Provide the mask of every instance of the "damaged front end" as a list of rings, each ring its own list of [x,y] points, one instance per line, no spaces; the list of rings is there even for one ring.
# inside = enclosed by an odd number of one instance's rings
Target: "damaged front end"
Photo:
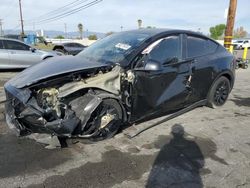
[[[7,99],[6,106],[6,120],[9,127],[17,131],[18,135],[23,136],[32,133],[46,133],[58,136],[65,136],[70,137],[75,136],[86,137],[90,137],[95,134],[97,130],[105,127],[114,117],[108,114],[103,115],[101,119],[100,127],[93,127],[91,124],[92,120],[96,118],[94,113],[105,98],[114,98],[121,102],[122,95],[120,95],[121,85],[121,81],[124,74],[122,68],[118,66],[104,70],[95,70],[95,73],[88,74],[82,73],[71,75],[72,79],[67,79],[64,83],[61,78],[57,81],[53,80],[53,82],[49,81],[45,82],[21,89],[15,87],[10,83],[5,84],[5,90]]]

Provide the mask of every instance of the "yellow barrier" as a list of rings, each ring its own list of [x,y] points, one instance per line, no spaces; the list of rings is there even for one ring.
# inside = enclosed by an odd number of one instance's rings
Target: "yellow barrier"
[[[248,47],[245,47],[243,53],[243,57],[241,58],[245,61],[247,58]]]
[[[234,46],[232,45],[230,45],[229,52],[233,54]]]

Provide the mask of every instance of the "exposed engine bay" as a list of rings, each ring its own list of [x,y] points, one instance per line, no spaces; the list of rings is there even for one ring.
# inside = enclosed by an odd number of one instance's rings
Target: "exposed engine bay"
[[[103,114],[96,116],[99,109],[104,100],[109,99],[115,100],[120,106],[123,113],[125,112],[124,108],[126,108],[126,112],[129,112],[130,105],[129,83],[133,82],[134,77],[131,71],[124,73],[122,68],[118,65],[111,68],[97,70],[96,74],[77,73],[70,75],[71,79],[63,79],[67,81],[62,83],[60,78],[52,81],[37,84],[29,88],[30,92],[31,92],[26,104],[22,104],[17,101],[17,99],[12,99],[17,102],[12,107],[16,110],[13,112],[16,117],[20,130],[25,130],[24,132],[20,131],[20,135],[26,135],[33,132],[46,133],[59,136],[75,137],[83,137],[89,138],[96,135],[116,118],[116,114],[109,113],[108,110]],[[130,113],[127,113],[122,115],[122,121],[128,117]],[[13,102],[7,106],[9,110]],[[121,89],[123,92],[126,95],[121,95]]]

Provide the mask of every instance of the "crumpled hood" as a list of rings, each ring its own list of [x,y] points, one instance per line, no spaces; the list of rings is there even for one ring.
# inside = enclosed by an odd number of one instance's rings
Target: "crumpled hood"
[[[58,56],[60,57],[56,57],[50,58],[32,66],[26,69],[7,82],[7,84],[11,84],[13,86],[17,88],[22,88],[26,86],[29,86],[47,78],[63,74],[87,69],[103,67],[105,67],[110,66],[102,63],[101,63],[90,61],[82,57],[74,56]]]

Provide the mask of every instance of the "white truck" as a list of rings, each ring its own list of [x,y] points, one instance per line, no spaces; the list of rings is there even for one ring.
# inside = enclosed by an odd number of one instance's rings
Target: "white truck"
[[[242,39],[238,40],[233,41],[233,43],[232,43],[234,47],[234,49],[244,49],[245,47],[250,48],[250,40],[248,39]]]

